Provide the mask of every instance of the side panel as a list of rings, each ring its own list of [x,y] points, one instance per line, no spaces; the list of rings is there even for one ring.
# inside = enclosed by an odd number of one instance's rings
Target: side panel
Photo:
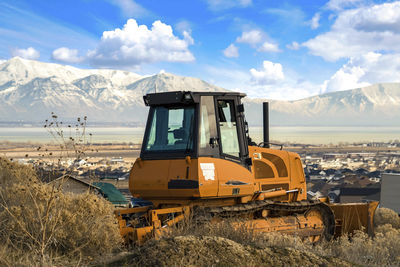
[[[146,161],[139,158],[137,158],[130,172],[129,185],[130,192],[134,196],[145,197],[149,195],[158,195],[162,193],[167,186],[167,177],[169,169],[169,160],[152,160]]]
[[[281,188],[285,190],[291,190],[298,189],[297,200],[301,200],[306,199],[306,186],[303,169],[301,163],[300,157],[295,153],[279,150],[253,146],[249,146],[249,155],[252,159],[253,163],[252,169],[255,179],[255,186],[257,191],[264,191]],[[289,199],[286,195],[279,200],[284,201]]]
[[[132,168],[130,176],[130,190],[132,194],[148,200],[155,199],[172,199],[207,198],[228,197],[235,196],[252,195],[254,192],[254,179],[252,173],[242,165],[226,160],[208,157],[202,157],[188,161],[184,159],[166,160],[137,160]]]
[[[168,191],[167,195],[171,197],[199,197],[199,185],[197,173],[198,173],[197,166],[197,160],[174,159],[176,160],[169,160],[170,164],[169,168],[167,189]]]
[[[182,198],[199,197],[197,160],[192,160],[188,161],[184,159],[166,160],[145,160],[137,159],[130,173],[129,187],[131,194],[146,199],[169,198]]]
[[[240,164],[228,160],[213,158],[201,157],[203,158],[199,158],[199,167],[200,189],[200,193],[202,197],[208,197],[213,196],[224,197],[244,195],[252,195],[254,192],[254,179],[251,172]],[[214,166],[215,180],[211,180],[204,176],[204,171],[202,168],[202,163],[205,168]]]
[[[216,197],[218,194],[218,186],[219,180],[217,159],[209,157],[202,157],[198,159],[198,171],[199,187],[200,197]]]
[[[138,195],[145,199],[174,199],[207,198],[253,195],[257,191],[265,191],[281,188],[285,190],[289,190],[298,189],[297,200],[306,199],[306,186],[303,170],[299,156],[295,153],[277,150],[255,147],[250,147],[251,155],[253,162],[252,173],[246,168],[239,164],[229,160],[209,157],[202,157],[198,159],[148,160],[137,160],[132,169],[130,177],[130,190],[133,195]],[[282,201],[295,199],[288,199],[287,196],[282,196]]]
[[[291,152],[289,152],[290,159],[291,163],[291,170],[292,168],[291,174],[292,172],[291,180],[293,187],[296,188],[300,189],[298,195],[298,200],[302,200],[307,199],[307,193],[305,177],[304,173],[304,169],[300,158],[298,154]]]
[[[288,154],[286,151],[277,150],[251,146],[249,148],[249,155],[252,159],[253,163],[252,170],[254,174],[257,191],[264,191],[281,188],[285,190],[293,189],[290,182],[290,164]],[[274,155],[271,160],[270,155]],[[278,158],[279,162],[275,159]]]

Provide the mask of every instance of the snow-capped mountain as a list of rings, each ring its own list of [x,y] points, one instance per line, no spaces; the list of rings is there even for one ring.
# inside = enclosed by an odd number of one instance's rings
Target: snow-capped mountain
[[[15,57],[0,65],[0,85],[4,84],[10,81],[12,81],[18,84],[23,84],[35,78],[40,78],[57,77],[69,83],[77,79],[83,78],[92,75],[100,75],[114,83],[115,85],[124,86],[132,83],[144,77],[131,72],[125,71],[102,69],[81,69],[70,66],[51,63],[45,63],[37,61],[24,59],[19,57]]]
[[[400,126],[400,83],[383,83],[366,87],[343,91],[334,92],[294,101],[270,101],[271,117],[271,124],[276,125],[287,125],[350,126]],[[261,110],[260,104],[264,101],[260,99],[250,99],[245,103],[249,116],[257,119],[253,123],[261,125],[261,117],[255,115]]]
[[[93,122],[108,122],[141,123],[145,122],[147,110],[143,102],[143,95],[155,91],[160,92],[181,90],[204,91],[224,91],[224,89],[207,83],[199,79],[179,76],[167,73],[162,73],[148,77],[125,71],[111,70],[92,70],[80,69],[69,66],[23,59],[15,57],[0,65],[0,121],[29,121],[33,122],[44,121],[53,112],[67,120],[86,115]]]
[[[127,71],[96,69],[83,69],[51,63],[45,63],[16,57],[0,64],[0,122],[11,121],[20,121],[41,122],[48,118],[53,111],[64,119],[73,119],[79,116],[88,116],[90,122],[136,123],[142,124],[146,121],[147,109],[143,103],[142,96],[150,92],[181,91],[227,91],[218,87],[196,78],[184,77],[166,73],[162,73],[151,76],[143,76]],[[270,101],[270,109],[271,125],[391,125],[400,126],[400,83],[386,83],[345,91],[335,92],[294,101]],[[266,99],[245,99],[246,116],[251,125],[261,125],[261,103]]]

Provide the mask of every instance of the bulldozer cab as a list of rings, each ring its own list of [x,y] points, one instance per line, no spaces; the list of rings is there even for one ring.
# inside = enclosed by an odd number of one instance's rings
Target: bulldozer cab
[[[229,92],[165,92],[167,93],[147,94],[144,98],[144,102],[150,109],[140,157],[145,160],[170,159],[182,159],[188,156],[192,158],[207,157],[226,159],[237,163],[249,169],[251,164],[249,156],[246,130],[241,99],[245,94]]]

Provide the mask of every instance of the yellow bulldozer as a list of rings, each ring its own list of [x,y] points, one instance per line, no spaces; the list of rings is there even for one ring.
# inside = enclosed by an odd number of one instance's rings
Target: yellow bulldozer
[[[245,94],[232,92],[200,92],[178,91],[172,92],[148,94],[143,97],[146,105],[150,107],[140,155],[136,160],[130,173],[129,188],[135,202],[132,208],[115,210],[119,223],[121,235],[128,241],[132,241],[140,244],[150,238],[159,237],[172,226],[190,217],[208,219],[230,217],[241,217],[240,224],[257,232],[279,232],[298,235],[313,241],[327,239],[359,229],[373,233],[373,216],[378,203],[330,204],[327,198],[313,200],[307,199],[306,181],[301,160],[298,154],[282,150],[282,146],[272,149],[269,140],[268,103],[264,103],[263,109],[264,131],[264,142],[255,144],[249,136],[248,125],[245,119],[244,106],[241,101]]]

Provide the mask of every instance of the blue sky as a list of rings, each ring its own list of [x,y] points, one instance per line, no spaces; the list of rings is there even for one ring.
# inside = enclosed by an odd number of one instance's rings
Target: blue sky
[[[250,96],[289,100],[298,99],[327,92],[350,89],[380,82],[400,82],[400,1],[350,0],[300,0],[296,1],[254,0],[199,0],[195,1],[115,0],[76,0],[66,1],[8,0],[0,2],[0,60],[6,60],[14,56],[43,61],[59,63],[84,68],[107,68],[128,70],[144,75],[149,75],[164,71],[179,75],[196,77],[228,89],[245,92]]]

